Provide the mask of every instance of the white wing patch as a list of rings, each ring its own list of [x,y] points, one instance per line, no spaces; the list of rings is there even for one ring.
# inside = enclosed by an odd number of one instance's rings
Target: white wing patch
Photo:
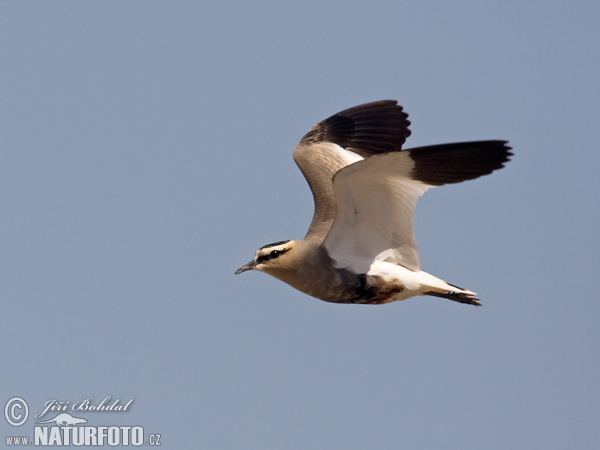
[[[414,163],[407,152],[396,152],[378,155],[374,155],[340,170],[334,177],[333,182],[337,211],[333,225],[323,244],[336,263],[336,267],[350,268],[357,273],[366,273],[374,261],[387,261],[415,271],[419,270],[419,258],[418,249],[413,233],[413,217],[418,198],[432,186],[410,179]]]

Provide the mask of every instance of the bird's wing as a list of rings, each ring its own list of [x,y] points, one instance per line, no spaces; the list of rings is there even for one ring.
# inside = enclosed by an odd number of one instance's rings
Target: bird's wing
[[[336,266],[350,268],[357,273],[366,273],[374,260],[384,260],[402,265],[412,270],[419,270],[419,257],[417,245],[413,233],[413,217],[418,198],[431,187],[478,178],[502,167],[509,159],[511,152],[505,141],[481,141],[424,147],[373,156],[345,167],[335,174],[333,181],[337,210],[334,222],[323,243],[329,254],[336,261]]]
[[[317,124],[305,135],[294,150],[294,159],[305,177],[313,194],[315,205],[315,212],[305,239],[323,240],[331,227],[336,214],[336,204],[332,181],[333,177],[340,169],[370,156],[383,153],[399,151],[406,139],[410,134],[408,116],[395,100],[387,100],[357,106],[340,112]]]

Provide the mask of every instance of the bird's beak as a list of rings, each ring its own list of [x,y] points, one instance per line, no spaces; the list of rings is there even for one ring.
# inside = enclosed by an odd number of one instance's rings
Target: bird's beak
[[[235,274],[239,274],[244,272],[250,270],[254,269],[256,266],[256,262],[254,261],[252,261],[244,265],[235,271]]]

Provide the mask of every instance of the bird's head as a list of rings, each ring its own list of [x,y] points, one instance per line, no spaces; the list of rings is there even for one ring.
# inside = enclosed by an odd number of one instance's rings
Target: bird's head
[[[295,241],[291,240],[286,241],[281,241],[266,245],[258,249],[256,252],[253,260],[239,268],[235,273],[236,275],[249,270],[258,270],[273,275],[278,271],[286,269],[290,264],[290,253],[294,251]]]

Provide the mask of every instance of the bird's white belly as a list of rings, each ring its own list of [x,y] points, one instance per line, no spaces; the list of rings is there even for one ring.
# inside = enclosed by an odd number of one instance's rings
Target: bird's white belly
[[[399,265],[384,261],[374,261],[371,265],[367,274],[378,278],[382,284],[392,286],[399,285],[404,288],[388,299],[388,302],[403,300],[418,295],[422,295],[433,287],[438,287],[447,284],[439,279],[423,271],[413,271]]]

